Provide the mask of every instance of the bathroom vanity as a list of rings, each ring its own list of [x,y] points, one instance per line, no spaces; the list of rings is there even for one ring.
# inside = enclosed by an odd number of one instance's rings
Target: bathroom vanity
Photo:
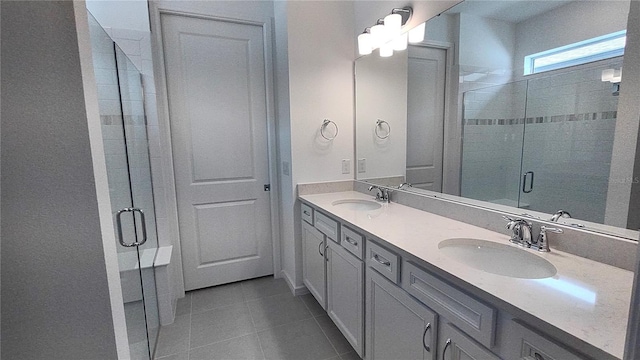
[[[633,276],[632,272],[553,249],[548,254],[510,244],[508,233],[498,233],[396,203],[379,203],[370,195],[354,191],[301,195],[303,282],[363,359],[611,359],[622,358]]]

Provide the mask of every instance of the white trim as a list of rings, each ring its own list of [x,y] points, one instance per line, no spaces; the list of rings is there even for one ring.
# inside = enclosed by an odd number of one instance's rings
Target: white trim
[[[157,80],[156,91],[163,163],[165,171],[165,180],[170,182],[166,188],[172,190],[167,192],[167,209],[170,226],[180,260],[180,273],[182,277],[181,290],[176,296],[184,297],[184,277],[182,267],[181,241],[179,231],[177,200],[170,123],[167,92],[167,82],[163,43],[161,28],[161,15],[174,15],[258,26],[262,28],[264,45],[265,83],[267,112],[269,177],[271,186],[270,195],[270,209],[274,276],[278,277],[281,272],[279,199],[279,189],[277,159],[276,123],[275,118],[274,82],[273,39],[271,19],[266,17],[264,21],[249,20],[174,10],[160,7],[156,2],[150,1],[150,21],[153,33],[152,50],[154,60],[154,71]]]
[[[296,287],[290,277],[286,271],[282,270],[280,274],[281,277],[284,278],[292,293],[295,296],[306,295],[304,294],[310,293],[306,286],[304,285],[303,285]]]

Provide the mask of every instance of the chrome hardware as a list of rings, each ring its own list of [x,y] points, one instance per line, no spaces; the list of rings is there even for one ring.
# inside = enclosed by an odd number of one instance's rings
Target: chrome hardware
[[[533,191],[534,179],[534,172],[530,171],[527,171],[523,176],[522,191],[525,193],[530,193]],[[530,183],[529,190],[526,190],[526,186],[527,180],[529,174],[531,175],[531,179]]]
[[[550,221],[555,222],[556,222],[561,218],[571,218],[571,214],[568,212],[561,209],[554,213],[550,219]]]
[[[304,210],[303,209],[303,213],[308,216],[312,216],[311,215],[308,211]]]
[[[402,189],[405,186],[409,187],[413,187],[411,183],[405,182],[401,183],[398,187],[398,189]]]
[[[320,128],[320,133],[323,138],[330,141],[334,140],[337,137],[338,133],[338,127],[336,123],[328,119],[324,119],[322,124]],[[325,134],[325,130],[328,125],[329,125],[332,124],[335,128],[335,132],[332,136],[328,136]]]
[[[375,254],[372,258],[381,264],[385,266],[391,266],[391,262],[385,259],[377,254]]]
[[[442,360],[446,359],[445,358],[445,355],[448,348],[451,344],[451,342],[452,342],[450,338],[446,340],[445,346],[443,350],[442,356]]]
[[[322,249],[323,242],[320,242],[318,247],[318,251],[321,256],[324,257],[324,253],[321,252],[321,247]]]
[[[390,203],[390,190],[387,189],[383,187],[382,188],[376,185],[373,185],[368,188],[369,191],[375,190],[373,189],[377,190],[375,200],[378,201]]]
[[[345,240],[349,243],[354,246],[358,246],[358,242],[348,236],[346,236]]]
[[[563,233],[563,230],[558,228],[553,228],[547,227],[543,225],[540,229],[540,232],[535,242],[531,243],[531,248],[537,250],[541,252],[550,252],[547,236],[547,232],[550,232],[559,234]]]
[[[265,192],[269,192],[270,190],[270,184],[265,184],[264,186],[264,190]]]
[[[423,333],[423,345],[424,349],[428,352],[430,352],[430,346],[427,345],[425,340],[428,330],[430,330],[431,326],[430,322],[429,324],[428,322]]]
[[[504,219],[508,221],[506,228],[513,231],[511,237],[509,241],[520,246],[525,247],[530,247],[532,242],[532,224],[524,219],[516,218],[511,218],[507,216],[503,216]]]
[[[125,247],[133,247],[143,245],[147,240],[147,234],[145,216],[142,210],[137,208],[123,208],[116,213],[116,222],[118,233],[118,240],[121,245]],[[122,213],[129,212],[133,213],[134,221],[135,223],[135,212],[138,212],[140,215],[142,231],[142,241],[135,241],[132,243],[125,243],[123,237],[121,219]]]
[[[388,122],[385,121],[380,119],[377,119],[375,128],[374,129],[375,135],[380,139],[385,139],[389,137],[390,136],[391,128]],[[381,135],[377,129],[382,128],[385,123],[388,130],[387,129],[386,135]]]

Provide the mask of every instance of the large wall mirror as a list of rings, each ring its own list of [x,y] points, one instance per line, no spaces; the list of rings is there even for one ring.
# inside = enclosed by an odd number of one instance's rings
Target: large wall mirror
[[[618,118],[618,99],[625,86],[622,75],[629,1],[507,1],[467,0],[426,22],[425,41],[389,57],[380,57],[377,52],[356,59],[356,176],[358,180],[393,186],[408,182],[402,189],[429,196],[446,197],[519,215],[525,214],[547,220],[560,209],[569,212],[559,222],[637,240],[640,215],[631,201],[637,179],[634,170],[639,114],[629,119]],[[629,86],[640,86],[629,81]]]

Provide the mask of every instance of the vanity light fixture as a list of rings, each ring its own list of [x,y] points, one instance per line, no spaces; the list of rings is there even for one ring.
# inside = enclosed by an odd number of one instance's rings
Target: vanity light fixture
[[[622,68],[618,69],[606,69],[602,71],[601,76],[601,80],[604,82],[608,82],[612,83],[612,93],[615,97],[619,95],[621,79],[622,75]]]
[[[426,23],[421,23],[421,24],[410,30],[408,39],[409,43],[418,43],[423,41],[425,35]]]
[[[403,28],[407,23],[411,17],[413,11],[411,7],[393,9],[391,13],[382,19],[378,19],[375,25],[369,28],[366,28],[364,32],[358,36],[358,49],[360,55],[366,55],[371,54],[374,49],[379,49],[380,57],[388,57],[393,55],[393,51],[400,51],[405,50],[412,37],[411,32]],[[422,24],[422,37],[421,42],[424,37],[424,24]]]

